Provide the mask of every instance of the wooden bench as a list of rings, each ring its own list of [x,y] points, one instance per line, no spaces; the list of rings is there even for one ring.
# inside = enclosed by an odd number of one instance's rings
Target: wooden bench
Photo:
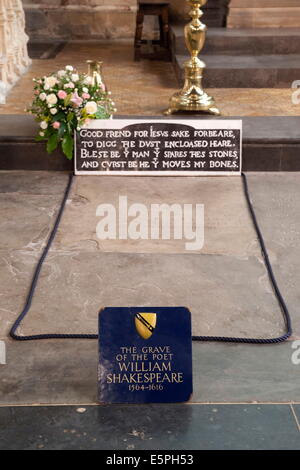
[[[144,16],[149,15],[157,16],[159,20],[160,37],[159,41],[153,39],[152,44],[158,44],[162,47],[168,49],[169,43],[169,2],[156,2],[144,1],[140,0],[137,14],[136,25],[136,29],[134,46],[135,52],[135,61],[139,61],[141,57],[141,45],[147,43],[147,41],[142,39]]]

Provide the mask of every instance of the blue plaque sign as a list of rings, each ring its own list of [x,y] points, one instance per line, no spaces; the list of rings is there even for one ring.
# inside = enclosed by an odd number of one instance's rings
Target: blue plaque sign
[[[107,307],[99,313],[99,402],[104,403],[161,403],[184,402],[189,400],[192,393],[192,356],[191,315],[189,310],[184,307]]]

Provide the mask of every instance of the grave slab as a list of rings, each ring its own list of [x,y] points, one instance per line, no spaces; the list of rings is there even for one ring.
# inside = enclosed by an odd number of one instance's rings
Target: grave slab
[[[52,251],[44,267],[33,308],[22,330],[33,328],[35,333],[58,328],[81,329],[83,324],[95,332],[93,316],[102,302],[106,305],[115,299],[141,302],[154,296],[162,302],[175,302],[168,294],[174,281],[181,287],[172,293],[182,303],[188,306],[193,302],[194,328],[200,328],[203,333],[211,333],[214,327],[217,334],[231,334],[235,328],[241,333],[270,334],[282,328],[281,315],[267,284],[263,266],[259,254],[242,256],[230,252],[219,254],[149,253],[105,253],[97,250],[94,242],[73,249],[60,247]],[[18,343],[7,338],[8,331],[23,305],[29,285],[29,281],[47,233],[52,225],[68,175],[40,172],[9,172],[0,172],[0,197],[6,198],[2,206],[1,233],[8,246],[0,248],[1,268],[1,337],[7,344],[7,366],[1,366],[0,404],[43,403],[96,403],[96,389],[97,341],[49,341]],[[292,363],[292,341],[278,346],[257,346],[193,343],[195,388],[193,400],[197,402],[254,402],[300,402],[297,366]],[[297,224],[299,193],[299,173],[267,174],[248,174],[250,192],[262,231],[264,235],[278,281],[290,309],[294,325],[294,339],[300,336],[298,308],[298,251],[297,244],[299,228]],[[212,198],[226,190],[221,180],[213,179],[211,189]],[[33,212],[39,214],[29,226],[30,230],[24,238],[23,226]],[[141,283],[144,278],[144,285],[132,288],[132,281]],[[19,218],[14,218],[16,202],[19,208]],[[162,279],[167,287],[164,292],[158,279]],[[154,191],[153,184],[146,191]],[[242,206],[236,206],[236,210],[242,211]],[[217,288],[220,296],[214,295]],[[36,244],[28,245],[34,239]]]

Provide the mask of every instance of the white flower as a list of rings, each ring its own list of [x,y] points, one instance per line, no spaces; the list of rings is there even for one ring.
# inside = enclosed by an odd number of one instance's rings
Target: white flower
[[[51,114],[53,115],[57,114],[58,111],[57,108],[51,108],[50,111]]]
[[[77,82],[79,79],[79,75],[77,74],[73,74],[72,73],[71,78],[73,82]]]
[[[45,101],[45,100],[47,96],[43,91],[39,96],[39,98],[42,100],[40,101]]]
[[[67,83],[64,85],[65,90],[66,89],[70,88],[74,89],[75,87],[75,85],[71,82]]]
[[[44,130],[48,128],[48,125],[46,121],[42,121],[40,124],[41,129],[45,129]]]
[[[44,132],[40,132],[39,134],[42,138],[45,134]]]
[[[86,112],[89,114],[95,114],[97,111],[98,107],[96,102],[94,101],[90,101],[86,103],[85,108]]]
[[[60,78],[65,76],[66,75],[66,71],[64,70],[59,70],[57,74]]]
[[[88,76],[84,79],[84,84],[91,85],[93,81],[92,77]]]
[[[49,105],[54,105],[56,104],[58,100],[55,94],[53,93],[51,93],[51,94],[46,97],[48,98],[46,98]]]
[[[45,78],[45,84],[44,89],[47,85],[47,87],[52,88],[58,83],[57,78],[52,76],[50,76]]]
[[[74,70],[73,66],[69,65],[68,64],[65,68],[67,69],[65,70],[72,72]]]
[[[82,91],[85,93],[88,93],[89,92],[88,88],[84,87],[83,87]]]

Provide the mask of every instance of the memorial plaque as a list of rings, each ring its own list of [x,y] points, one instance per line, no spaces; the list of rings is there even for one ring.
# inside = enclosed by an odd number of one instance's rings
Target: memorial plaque
[[[75,134],[75,175],[146,175],[157,176],[164,175],[168,176],[227,175],[240,175],[242,167],[241,149],[242,121],[236,120],[202,120],[156,120],[152,121],[140,120],[100,120],[92,121],[89,127],[82,129]]]
[[[99,401],[103,403],[161,403],[184,402],[189,400],[192,393],[192,356],[191,315],[189,310],[184,307],[107,307],[99,313]]]

